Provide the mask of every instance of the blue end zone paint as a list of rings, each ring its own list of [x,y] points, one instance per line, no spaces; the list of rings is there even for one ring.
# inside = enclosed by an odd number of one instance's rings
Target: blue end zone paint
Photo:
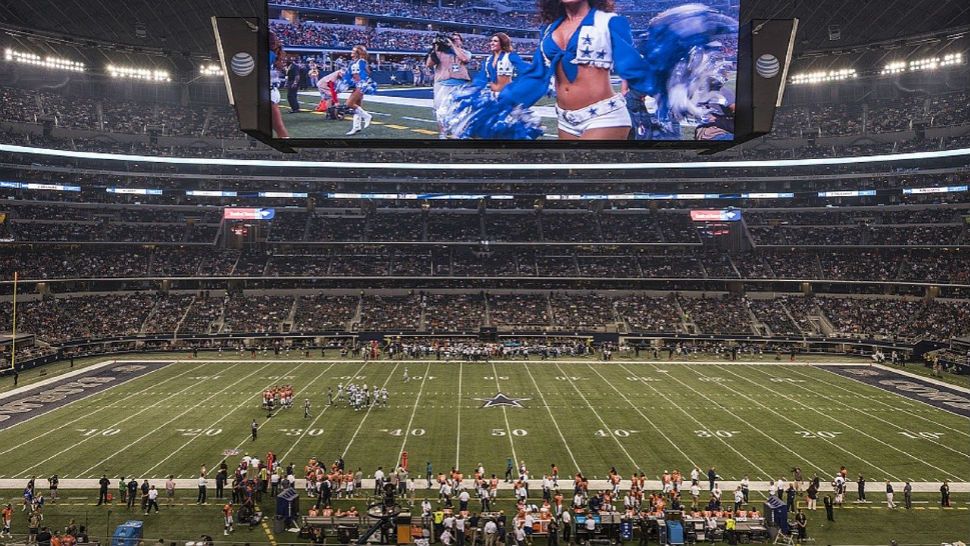
[[[901,396],[922,402],[943,410],[965,417],[970,418],[970,395],[953,388],[912,377],[881,368],[861,366],[827,366],[813,366],[818,369],[834,373],[841,376],[852,379]]]
[[[5,399],[0,405],[0,431],[31,418],[41,415],[116,386],[173,363],[168,361],[126,361],[34,388],[15,396]]]
[[[408,98],[433,99],[433,90],[429,88],[416,88],[412,89],[400,88],[383,88],[378,92],[383,96],[388,96]]]

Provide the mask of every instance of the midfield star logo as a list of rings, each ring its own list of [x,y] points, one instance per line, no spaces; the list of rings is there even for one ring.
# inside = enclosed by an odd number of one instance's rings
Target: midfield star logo
[[[491,398],[475,398],[474,400],[484,401],[482,408],[495,407],[513,407],[524,408],[524,406],[519,402],[531,400],[531,398],[512,398],[500,392]]]

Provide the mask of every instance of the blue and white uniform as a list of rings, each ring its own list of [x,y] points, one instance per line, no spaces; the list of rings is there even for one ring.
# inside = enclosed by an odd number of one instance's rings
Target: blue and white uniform
[[[710,42],[716,35],[737,32],[737,21],[701,4],[690,4],[668,10],[652,20],[643,44],[637,49],[627,19],[614,13],[591,9],[562,49],[556,42],[552,33],[563,23],[563,17],[542,28],[539,46],[528,69],[519,73],[491,104],[475,104],[475,111],[464,126],[464,138],[535,139],[542,134],[542,128],[534,116],[527,115],[527,109],[549,93],[559,68],[569,82],[576,82],[580,64],[609,70],[627,83],[631,96],[652,96],[657,101],[660,118],[666,117],[670,109],[667,97],[669,80],[676,67],[689,56],[691,49]],[[580,137],[584,131],[595,128],[632,126],[626,96],[617,94],[578,110],[568,111],[557,108],[559,130]]]
[[[275,63],[277,56],[276,52],[270,50],[269,54],[270,74],[271,91],[270,96],[272,104],[279,104],[281,97],[279,89],[283,82],[282,74],[275,67]]]
[[[497,83],[500,77],[508,77],[512,78],[517,73],[524,72],[529,66],[516,52],[502,52],[497,56],[491,55],[482,63],[482,69],[476,74],[473,84],[482,86]]]
[[[361,59],[357,59],[350,64],[345,70],[343,78],[339,84],[338,84],[342,91],[348,91],[359,90],[364,94],[374,94],[377,90],[377,84],[370,77],[367,60]],[[359,76],[359,81],[354,79],[354,75]]]

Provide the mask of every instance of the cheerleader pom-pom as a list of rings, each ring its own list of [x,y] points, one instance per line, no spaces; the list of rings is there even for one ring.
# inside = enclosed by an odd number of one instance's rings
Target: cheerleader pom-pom
[[[496,100],[493,93],[489,89],[472,86],[467,86],[459,89],[448,96],[438,110],[438,117],[448,136],[460,139],[517,140],[535,140],[543,134],[541,119],[530,109],[517,105],[502,103]]]

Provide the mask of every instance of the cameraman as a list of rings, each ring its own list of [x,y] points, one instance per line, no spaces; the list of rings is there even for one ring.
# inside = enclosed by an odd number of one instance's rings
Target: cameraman
[[[440,34],[436,36],[426,61],[426,66],[434,71],[434,98],[433,103],[436,119],[438,119],[438,110],[446,98],[460,86],[467,84],[471,81],[467,65],[471,58],[471,54],[462,47],[462,39],[459,33],[454,33],[449,36]],[[445,132],[439,121],[440,138],[445,138]]]

